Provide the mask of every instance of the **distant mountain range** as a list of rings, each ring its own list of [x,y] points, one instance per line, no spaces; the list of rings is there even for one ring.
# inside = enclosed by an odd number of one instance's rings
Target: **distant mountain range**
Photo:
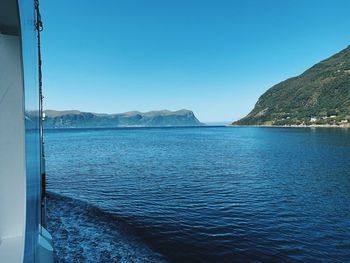
[[[114,114],[102,114],[87,112],[83,112],[76,110],[63,111],[47,110],[44,111],[45,115],[44,128],[100,128],[123,127],[156,127],[179,126],[197,126],[204,125],[197,119],[192,111],[183,109],[178,111],[160,110],[162,111],[152,111],[143,113],[136,111]]]
[[[274,86],[264,93],[258,100],[253,110],[245,117],[232,124],[235,125],[335,125],[349,125],[350,121],[350,46],[331,57],[315,65],[300,75],[286,80]]]

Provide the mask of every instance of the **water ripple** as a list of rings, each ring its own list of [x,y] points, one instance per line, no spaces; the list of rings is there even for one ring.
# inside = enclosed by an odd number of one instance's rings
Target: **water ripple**
[[[154,250],[164,255],[172,262],[348,262],[350,258],[350,153],[350,133],[342,130],[332,129],[284,129],[252,128],[202,128],[197,128],[74,130],[46,132],[48,187],[51,191],[88,202],[128,222],[138,236]]]

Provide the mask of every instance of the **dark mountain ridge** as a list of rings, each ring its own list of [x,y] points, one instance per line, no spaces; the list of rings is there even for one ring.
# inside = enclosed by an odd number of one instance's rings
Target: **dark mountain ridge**
[[[45,115],[44,128],[101,128],[124,127],[146,127],[181,126],[198,126],[203,125],[195,116],[192,111],[183,109],[178,111],[160,110],[162,111],[152,111],[143,113],[136,111],[114,114],[103,114],[87,112],[83,112],[75,110],[62,111],[48,110],[44,111]]]

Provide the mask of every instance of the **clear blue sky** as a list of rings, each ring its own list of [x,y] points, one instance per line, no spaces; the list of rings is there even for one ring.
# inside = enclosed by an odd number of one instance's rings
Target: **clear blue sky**
[[[41,6],[45,29],[42,35],[45,108],[62,110],[71,109],[104,113],[116,113],[134,110],[145,111],[161,109],[175,110],[184,108],[192,110],[201,121],[230,121],[243,116],[249,112],[261,94],[271,86],[289,77],[299,74],[312,65],[350,45],[350,0],[342,0],[166,0],[41,0]]]

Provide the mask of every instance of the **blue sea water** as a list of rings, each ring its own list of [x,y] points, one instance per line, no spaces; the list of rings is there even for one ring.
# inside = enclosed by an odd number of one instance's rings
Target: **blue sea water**
[[[50,130],[45,131],[48,190],[71,198],[81,200],[110,214],[126,223],[143,242],[154,251],[164,256],[167,261],[174,262],[350,262],[350,130],[346,129],[215,127],[195,127],[191,128],[145,128]]]

